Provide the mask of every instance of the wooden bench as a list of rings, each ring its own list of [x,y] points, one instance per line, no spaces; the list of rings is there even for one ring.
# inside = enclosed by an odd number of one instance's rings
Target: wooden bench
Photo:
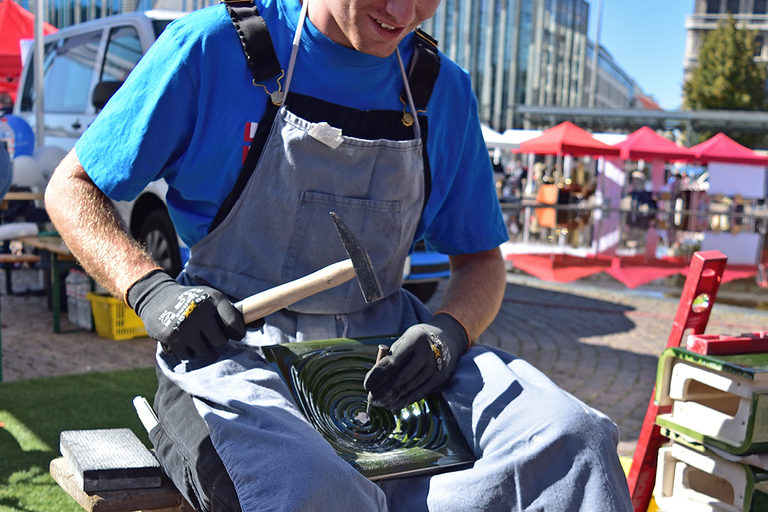
[[[189,505],[172,483],[164,476],[162,486],[155,488],[129,489],[123,490],[100,491],[95,493],[87,493],[80,488],[69,465],[62,456],[51,461],[49,467],[50,474],[57,484],[81,506],[86,512],[126,512],[143,511],[166,512],[193,512],[193,508]]]
[[[0,253],[0,266],[2,266],[5,272],[6,295],[12,295],[13,293],[11,274],[14,265],[23,263],[32,264],[38,263],[40,260],[40,256],[33,254],[22,254]]]

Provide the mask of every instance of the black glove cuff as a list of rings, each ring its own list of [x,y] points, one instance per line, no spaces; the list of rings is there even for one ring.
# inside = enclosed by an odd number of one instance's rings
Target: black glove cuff
[[[447,313],[437,313],[428,323],[440,329],[445,334],[444,338],[453,342],[451,349],[458,350],[457,355],[463,353],[469,346],[469,340],[467,332],[463,325],[451,315]]]
[[[142,299],[152,290],[164,282],[170,282],[176,284],[176,281],[161,269],[155,269],[139,279],[130,286],[126,293],[126,301],[128,305],[138,313],[141,306]]]

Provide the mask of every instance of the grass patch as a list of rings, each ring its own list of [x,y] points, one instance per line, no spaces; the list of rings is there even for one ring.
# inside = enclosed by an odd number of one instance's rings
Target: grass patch
[[[151,403],[157,384],[154,368],[26,380],[0,384],[0,422],[5,424],[0,430],[0,512],[73,512],[82,511],[78,504],[58,487],[48,473],[49,461],[59,456],[59,433],[63,430],[128,427],[133,430],[146,445],[150,446],[145,430],[139,421],[132,404],[133,396],[144,395]]]

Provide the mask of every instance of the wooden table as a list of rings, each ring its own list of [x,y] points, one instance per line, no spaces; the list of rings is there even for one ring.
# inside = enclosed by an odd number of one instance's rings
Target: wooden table
[[[51,279],[51,306],[53,318],[53,333],[60,333],[61,295],[59,264],[60,261],[76,261],[70,250],[59,236],[53,236],[48,235],[44,236],[26,237],[18,240],[27,245],[49,253],[51,257],[50,273]]]
[[[43,193],[38,193],[26,191],[9,191],[1,198],[0,203],[0,210],[8,210],[8,201],[36,201],[45,199]]]
[[[44,194],[40,193],[25,191],[9,191],[3,196],[2,200],[41,200],[44,198]]]

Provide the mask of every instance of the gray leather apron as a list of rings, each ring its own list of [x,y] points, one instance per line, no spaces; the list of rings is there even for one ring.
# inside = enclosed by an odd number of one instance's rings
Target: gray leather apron
[[[420,141],[364,140],[341,135],[340,146],[333,148],[314,138],[312,134],[323,129],[322,125],[304,120],[282,107],[279,111],[257,166],[243,192],[227,218],[192,249],[184,274],[193,282],[208,282],[231,297],[238,299],[308,274],[322,267],[347,257],[328,212],[337,212],[368,251],[385,296],[398,292],[402,283],[403,265],[412,242],[423,199],[423,172]],[[366,307],[355,280],[305,299],[287,309],[295,312],[314,315],[358,312]]]
[[[397,333],[430,316],[428,309],[401,288],[404,262],[414,237],[424,198],[424,168],[420,135],[410,140],[370,140],[337,134],[331,127],[301,118],[284,106],[280,107],[255,169],[227,217],[191,250],[191,257],[178,281],[185,283],[209,284],[236,300],[302,276],[347,257],[328,212],[337,212],[369,253],[385,297],[372,304],[365,304],[356,280],[318,294],[267,317],[263,328],[250,331],[240,342],[230,341],[216,360],[200,364],[182,361],[158,350],[158,367],[161,372],[194,398],[195,406],[208,425],[211,439],[235,485],[243,510],[311,510],[311,503],[300,504],[313,493],[327,491],[342,477],[346,487],[337,498],[341,510],[386,510],[386,501],[381,490],[341,459],[301,415],[279,373],[262,359],[258,346],[283,342]],[[274,497],[275,485],[284,490],[278,503],[266,505],[267,495]],[[255,461],[265,466],[257,481],[249,480]],[[290,77],[297,52],[292,54],[285,94],[288,105]],[[303,491],[290,492],[292,484],[305,486]],[[333,475],[333,479],[324,484],[322,475]]]

